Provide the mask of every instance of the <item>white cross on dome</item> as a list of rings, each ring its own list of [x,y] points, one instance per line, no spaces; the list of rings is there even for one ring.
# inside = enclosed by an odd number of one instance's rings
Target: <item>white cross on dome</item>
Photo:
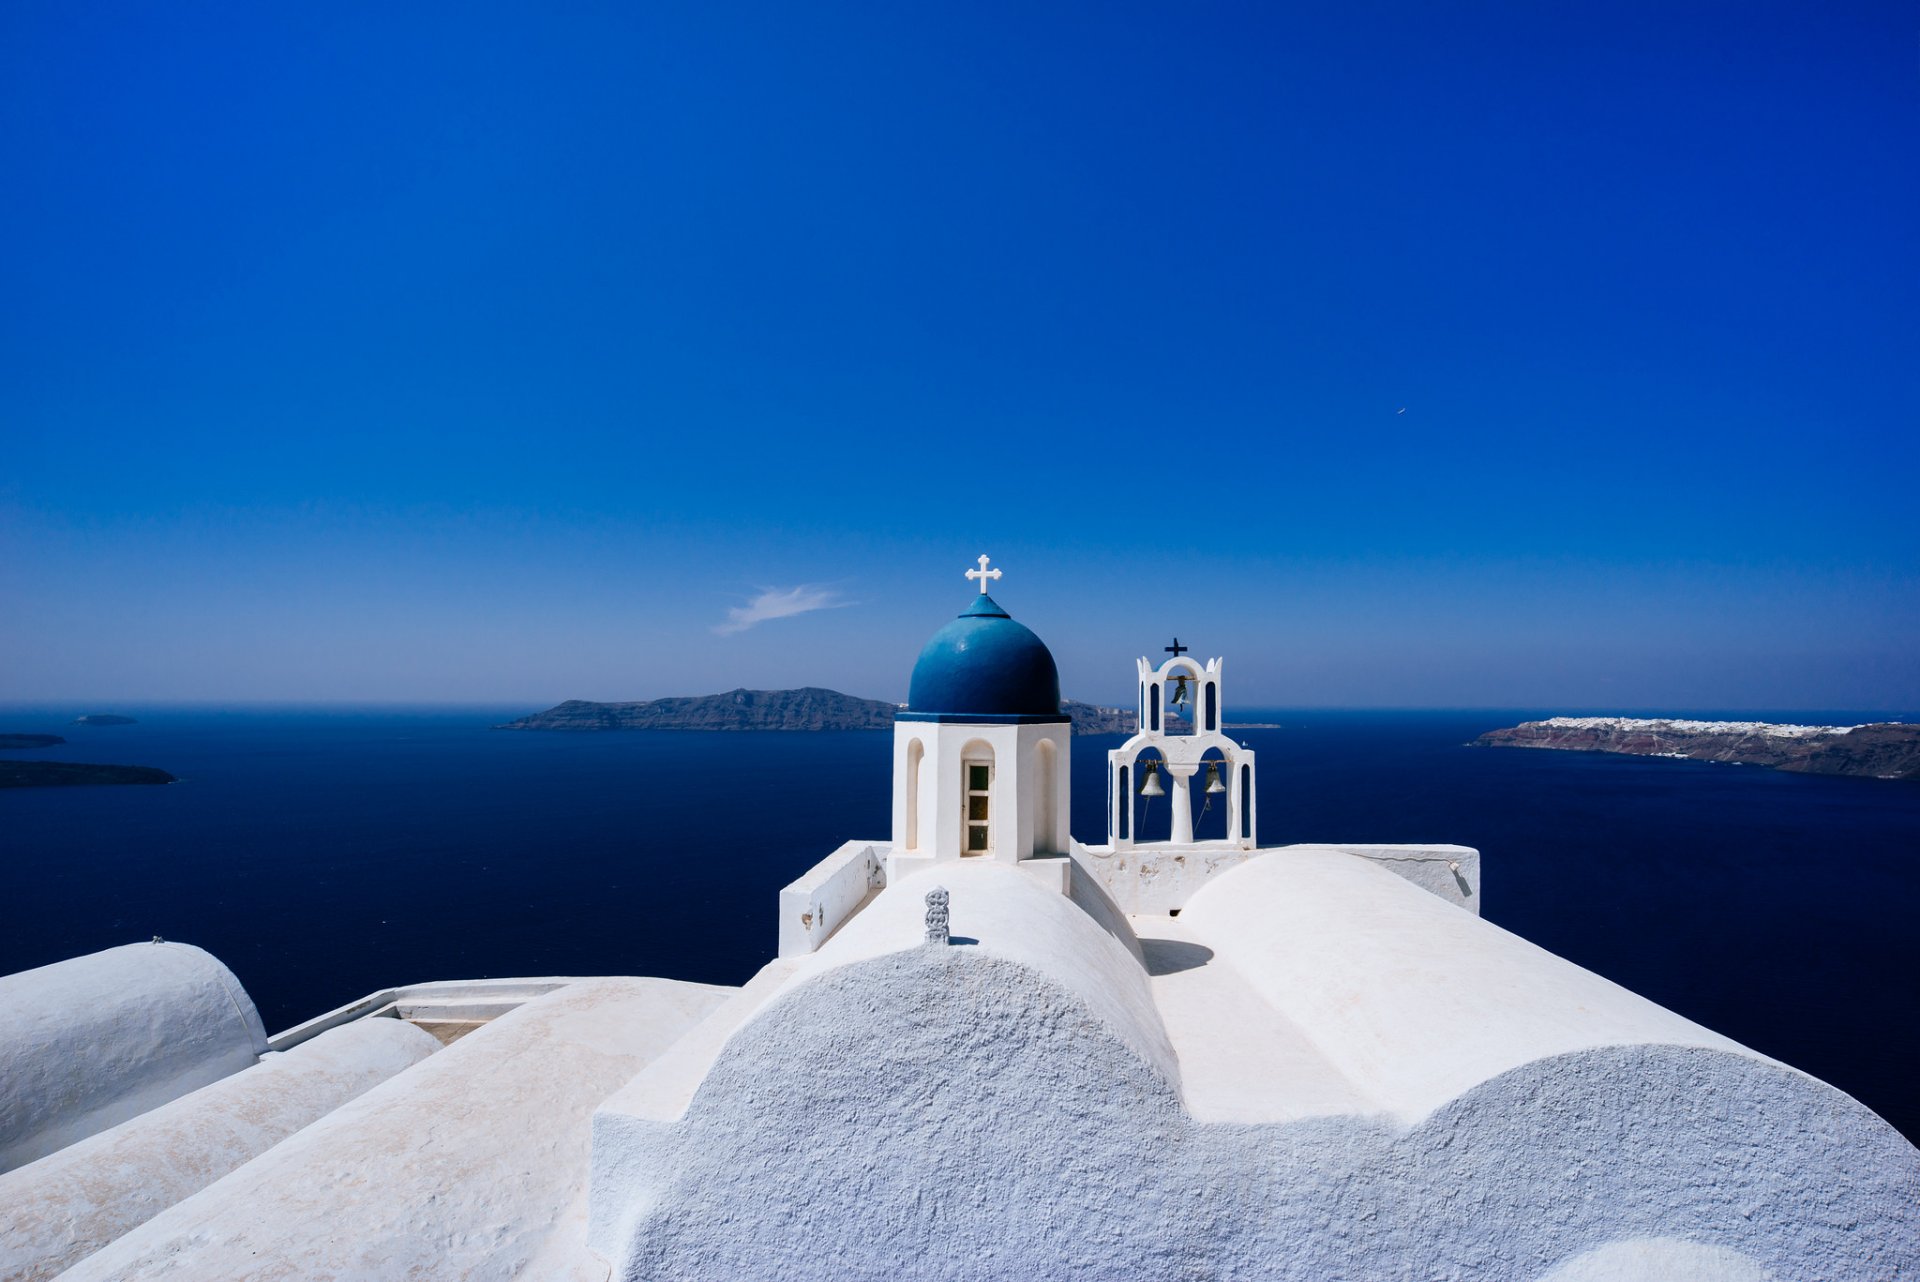
[[[965,572],[965,577],[970,580],[978,579],[980,595],[987,595],[987,583],[988,579],[997,580],[1002,577],[1003,572],[1000,568],[988,569],[989,557],[983,553],[978,559],[978,569],[971,569]]]

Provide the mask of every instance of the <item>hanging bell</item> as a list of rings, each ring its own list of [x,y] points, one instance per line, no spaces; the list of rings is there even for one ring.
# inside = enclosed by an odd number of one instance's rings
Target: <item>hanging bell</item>
[[[1227,791],[1226,786],[1220,777],[1219,762],[1207,762],[1207,781],[1205,789],[1206,794],[1221,794]]]
[[[1175,687],[1171,697],[1171,703],[1174,707],[1186,704],[1189,699],[1188,683],[1189,677],[1181,675],[1175,677]]]
[[[1148,772],[1139,789],[1140,796],[1156,797],[1165,795],[1165,790],[1162,785],[1158,768],[1153,766]]]

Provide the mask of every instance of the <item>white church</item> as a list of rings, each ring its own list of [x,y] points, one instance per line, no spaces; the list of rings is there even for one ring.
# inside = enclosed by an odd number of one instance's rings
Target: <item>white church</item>
[[[1138,664],[1139,732],[1107,755],[1106,832],[1088,844],[1068,832],[1071,738],[1052,654],[987,592],[1000,573],[981,557],[967,607],[924,646],[894,730],[891,833],[846,843],[778,893],[777,955],[739,989],[636,977],[452,981],[388,989],[270,1037],[233,973],[203,950],[155,939],[0,979],[0,1280],[245,1279],[1211,1279],[1733,1282],[1920,1277],[1920,1151],[1855,1100],[1481,920],[1479,855],[1464,846],[1256,845],[1255,755],[1225,733],[1226,665],[1174,647]]]

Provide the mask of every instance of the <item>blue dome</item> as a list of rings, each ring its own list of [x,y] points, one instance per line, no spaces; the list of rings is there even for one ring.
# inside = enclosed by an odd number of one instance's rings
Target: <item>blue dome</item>
[[[1057,667],[1048,649],[1032,631],[1009,617],[990,597],[982,593],[967,611],[938,631],[922,649],[911,678],[908,710],[900,714],[901,719],[970,722],[1062,722]]]

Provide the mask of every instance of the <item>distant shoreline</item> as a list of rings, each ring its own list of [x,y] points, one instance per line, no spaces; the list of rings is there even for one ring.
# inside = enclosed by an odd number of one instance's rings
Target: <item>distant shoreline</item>
[[[1483,733],[1471,746],[1529,748],[1674,758],[1763,766],[1788,772],[1906,780],[1920,779],[1920,725],[1886,722],[1849,726],[1819,726],[1782,723],[1610,717],[1556,717]]]

